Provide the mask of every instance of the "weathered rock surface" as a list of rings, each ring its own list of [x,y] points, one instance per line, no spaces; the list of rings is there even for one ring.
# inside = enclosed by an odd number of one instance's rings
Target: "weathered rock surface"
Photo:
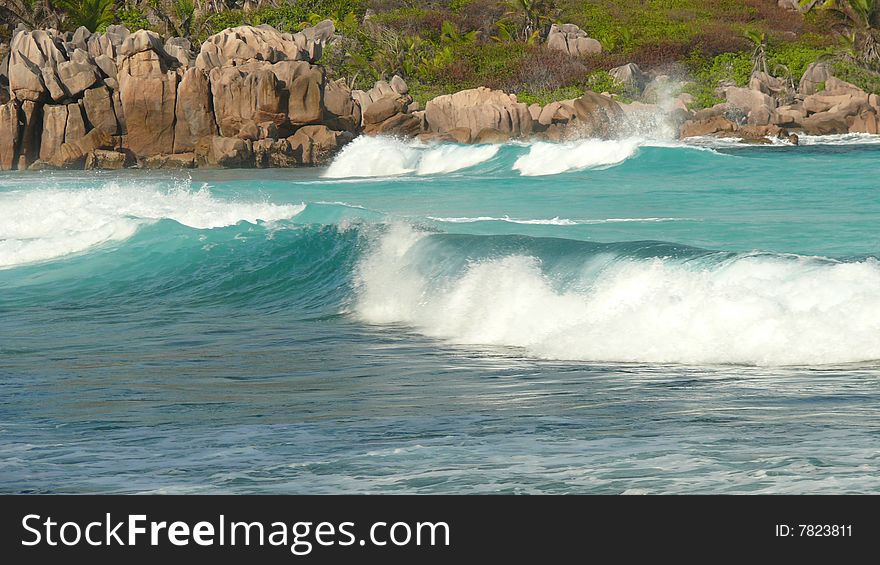
[[[66,61],[58,64],[57,75],[67,97],[76,97],[81,93],[95,84],[99,78],[99,72],[97,67],[89,61],[88,53],[78,48],[72,56],[70,61]]]
[[[185,153],[167,154],[153,155],[140,159],[138,163],[141,169],[189,169],[195,167],[196,161],[196,154],[193,152],[183,152]]]
[[[623,84],[628,92],[637,93],[641,93],[647,84],[649,78],[635,63],[630,63],[614,68],[608,71],[613,78]]]
[[[344,80],[340,79],[326,85],[324,91],[324,122],[333,129],[354,132],[358,131],[362,123],[362,116],[361,107],[354,99],[351,91]]]
[[[269,26],[242,26],[226,29],[208,38],[202,46],[194,64],[207,72],[214,68],[255,60],[273,63],[281,61],[315,61],[321,58],[323,47],[334,33],[335,29],[331,20],[325,20],[314,26],[296,34],[282,33]]]
[[[0,106],[0,170],[12,170],[17,163],[17,156],[19,133],[20,133],[17,102],[11,101]]]
[[[93,151],[99,149],[106,149],[112,146],[112,137],[100,129],[94,129],[77,141],[64,143],[49,161],[50,165],[56,168],[80,168],[84,167],[87,155]]]
[[[206,136],[197,142],[195,148],[196,163],[200,167],[217,168],[221,167],[225,168],[246,167],[253,165],[253,155],[251,143],[242,139],[217,136]]]
[[[468,128],[473,138],[482,130],[488,128],[507,133],[512,137],[527,135],[532,131],[532,119],[527,104],[518,102],[515,96],[506,94],[501,91],[480,87],[480,88],[461,91],[454,94],[440,96],[428,102],[426,109],[426,120],[431,131],[443,133],[459,128]]]
[[[18,170],[24,170],[39,157],[39,137],[42,128],[41,119],[41,109],[34,101],[26,100],[21,103],[19,111],[20,134],[18,152]]]
[[[66,105],[53,105],[43,107],[43,125],[39,155],[39,159],[46,161],[51,159],[65,141],[65,134],[68,118],[68,109]]]
[[[579,134],[589,137],[608,137],[613,133],[615,125],[619,123],[619,119],[623,116],[623,110],[617,102],[605,96],[591,92],[586,92],[582,97],[575,100],[572,106],[575,114],[576,121],[574,125],[569,124],[569,128],[574,127]]]
[[[113,105],[112,94],[108,88],[103,86],[86,90],[83,97],[83,108],[90,124],[94,128],[101,129],[110,135],[117,135],[119,132],[119,127],[115,112]]]
[[[340,147],[352,139],[351,133],[334,131],[323,125],[312,125],[299,128],[288,140],[294,155],[298,163],[312,165],[325,164]]]
[[[125,168],[127,161],[127,156],[123,153],[109,150],[95,149],[86,155],[84,167],[88,170],[117,170]]]
[[[121,103],[125,117],[126,131],[124,146],[138,156],[163,154],[173,147],[176,97],[178,75],[168,67],[164,58],[157,52],[148,48],[141,49],[141,44],[130,40],[139,34],[134,34],[127,40],[128,51],[135,50],[132,55],[122,59],[118,74]]]
[[[260,133],[257,124],[269,122],[279,126],[288,121],[284,106],[283,90],[276,75],[270,69],[262,68],[243,71],[236,67],[213,68],[210,74],[210,84],[213,97],[214,109],[220,135],[226,137],[239,137],[243,139],[256,139]]]
[[[808,95],[815,94],[824,83],[832,76],[830,67],[826,63],[820,62],[809,64],[801,79],[799,85],[798,90],[801,95]]]
[[[733,107],[739,108],[747,115],[748,123],[755,125],[765,125],[769,124],[771,114],[776,105],[774,99],[770,96],[759,90],[741,87],[728,87],[725,91],[725,96],[728,104]]]
[[[185,71],[178,87],[175,111],[174,148],[175,153],[193,152],[196,144],[202,137],[216,135],[217,127],[212,109],[212,97],[208,78],[203,70],[196,68],[190,68]]]
[[[562,51],[573,56],[581,56],[602,53],[602,48],[601,43],[595,39],[588,37],[587,33],[574,24],[564,24],[562,25],[552,24],[547,37],[547,47],[551,49]]]

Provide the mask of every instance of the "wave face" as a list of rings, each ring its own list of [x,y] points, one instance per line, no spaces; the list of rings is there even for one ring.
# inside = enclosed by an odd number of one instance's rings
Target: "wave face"
[[[463,172],[524,177],[536,177],[615,167],[638,156],[641,148],[665,150],[670,156],[687,149],[714,153],[714,148],[737,148],[742,146],[734,141],[720,141],[713,146],[713,141],[698,138],[694,143],[684,143],[663,138],[637,137],[605,140],[589,139],[567,142],[538,142],[530,144],[515,142],[499,145],[428,144],[378,136],[361,136],[350,143],[338,154],[323,175],[325,179],[351,179],[432,176]]]
[[[609,167],[622,163],[636,154],[639,144],[638,140],[596,140],[589,139],[566,143],[537,143],[530,146],[528,153],[518,158],[512,167],[524,176],[543,176],[587,169]]]
[[[880,263],[874,259],[850,262],[787,255],[714,253],[697,249],[650,242],[603,245],[559,239],[510,236],[460,236],[419,232],[405,226],[390,228],[358,265],[356,276],[358,295],[355,311],[360,319],[375,324],[401,323],[454,343],[521,347],[534,357],[562,360],[698,364],[817,365],[880,360]]]
[[[335,159],[324,175],[327,178],[367,177],[388,177],[408,174],[425,175],[445,174],[476,166],[493,158],[499,152],[499,146],[486,145],[478,146],[467,146],[450,144],[442,145],[427,145],[416,142],[406,142],[387,137],[361,136],[346,146]]]
[[[252,223],[292,218],[304,209],[305,205],[279,205],[267,203],[238,202],[214,198],[208,188],[192,190],[188,182],[182,181],[172,188],[164,188],[158,183],[108,182],[95,189],[43,189],[0,193],[0,215],[4,220],[0,226],[0,268],[53,259],[80,252],[100,244],[128,239],[142,226],[164,219],[172,220],[188,227],[201,230],[232,225],[242,221]]]

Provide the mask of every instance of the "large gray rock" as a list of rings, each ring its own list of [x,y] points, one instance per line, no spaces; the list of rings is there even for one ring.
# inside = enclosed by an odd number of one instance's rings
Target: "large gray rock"
[[[153,50],[143,50],[123,59],[120,65],[118,74],[121,104],[124,116],[126,131],[124,146],[138,156],[142,156],[166,153],[173,146],[176,96],[178,75],[167,67],[165,59]]]
[[[648,77],[635,63],[630,63],[612,69],[608,72],[614,79],[623,84],[628,92],[639,93],[643,91],[648,81]]]
[[[426,108],[426,118],[428,126],[431,131],[443,133],[458,128],[467,128],[474,138],[482,129],[489,128],[507,133],[514,137],[529,134],[532,130],[532,120],[527,105],[516,101],[516,97],[496,90],[481,87],[476,89],[464,90],[453,94],[439,96],[428,102]]]
[[[609,97],[588,91],[582,97],[575,100],[572,106],[576,121],[569,124],[569,128],[574,128],[581,137],[600,137],[605,138],[611,136],[624,114],[620,105]]]
[[[582,56],[601,53],[602,49],[601,43],[595,39],[591,38],[582,30],[573,24],[564,24],[562,25],[552,24],[547,37],[547,47],[551,49],[562,51],[572,56]]]
[[[318,165],[328,163],[332,157],[341,146],[352,139],[351,133],[334,131],[323,125],[311,125],[299,128],[288,140],[292,150],[298,162],[304,165]]]
[[[39,154],[39,159],[46,161],[51,159],[65,141],[65,133],[68,117],[68,109],[66,105],[48,105],[43,107],[43,126]]]
[[[324,103],[325,109],[324,122],[334,130],[356,132],[360,127],[362,118],[360,105],[354,100],[352,92],[343,78],[326,85],[324,91]]]
[[[64,143],[49,162],[50,165],[56,168],[83,168],[88,154],[98,149],[105,149],[111,146],[112,142],[112,138],[102,130],[94,129],[84,136],[74,142]]]
[[[330,20],[325,20],[314,26],[295,34],[283,33],[269,26],[240,26],[226,29],[208,38],[203,44],[194,65],[209,72],[213,68],[255,60],[273,63],[281,61],[317,61],[321,56],[323,47],[334,33],[334,26]]]
[[[749,123],[755,125],[767,125],[776,106],[774,99],[761,91],[748,88],[734,87],[728,87],[725,91],[725,96],[728,104],[743,111],[747,115]]]
[[[833,111],[841,111],[853,116],[857,115],[864,109],[870,105],[870,99],[869,95],[856,86],[830,76],[825,83],[826,87],[823,91],[804,97],[803,108],[809,113],[819,113]]]
[[[33,162],[38,159],[39,149],[39,136],[41,132],[42,126],[38,105],[34,102],[29,100],[25,100],[20,104],[19,118],[21,127],[18,151],[18,170],[25,170]]]
[[[110,135],[116,135],[120,133],[118,123],[113,105],[112,94],[106,87],[93,88],[85,91],[83,99],[83,107],[89,122],[93,128],[101,129]]]
[[[369,129],[369,127],[381,123],[395,115],[405,111],[405,106],[398,98],[391,96],[387,96],[372,103],[363,114],[363,119],[365,127]]]
[[[68,96],[74,98],[95,84],[99,78],[99,73],[97,67],[89,61],[88,53],[77,48],[70,60],[59,64],[57,71],[58,78]]]
[[[72,103],[67,105],[67,122],[65,126],[64,137],[65,143],[76,143],[87,134],[86,122],[84,118],[82,106],[78,103]]]
[[[809,64],[800,81],[798,90],[801,95],[808,95],[815,94],[821,85],[822,85],[832,76],[830,67],[826,63],[820,62]]]
[[[237,67],[213,68],[210,73],[210,84],[213,97],[214,111],[220,135],[227,138],[240,137],[244,139],[256,139],[259,134],[259,125],[268,122],[279,126],[288,121],[285,105],[286,97],[277,77],[270,69],[261,68],[245,71]]]
[[[184,68],[188,68],[194,64],[194,57],[192,53],[192,43],[187,39],[179,37],[173,37],[166,40],[164,47],[165,53],[170,57],[176,60],[179,65]]]
[[[749,88],[753,90],[757,90],[767,95],[774,96],[784,93],[787,89],[787,85],[783,79],[773,76],[763,72],[756,72],[751,75],[749,83]]]
[[[138,31],[126,37],[118,49],[118,57],[122,59],[133,56],[138,53],[151,51],[160,55],[166,56],[161,38],[157,33],[149,30],[138,30]]]
[[[251,142],[236,138],[213,136],[208,136],[199,140],[195,147],[196,162],[199,167],[214,168],[223,167],[227,168],[236,167],[248,167],[253,166],[253,155]]]
[[[14,101],[10,101],[0,107],[0,171],[12,170],[16,164],[19,134],[18,103]]]
[[[18,100],[25,101],[40,101],[48,91],[45,85],[40,67],[17,51],[11,51],[9,63],[9,86],[12,96]]]
[[[805,133],[812,135],[824,135],[848,133],[855,118],[845,111],[837,110],[832,110],[814,114],[807,117],[802,121],[801,126]]]
[[[211,107],[211,93],[208,78],[203,70],[195,68],[188,68],[184,74],[177,90],[176,117],[174,140],[174,153],[193,152],[196,144],[201,137],[217,135],[217,127]]]
[[[44,67],[40,69],[43,82],[50,98],[56,102],[68,96],[65,88],[58,76],[56,71],[50,67]]]

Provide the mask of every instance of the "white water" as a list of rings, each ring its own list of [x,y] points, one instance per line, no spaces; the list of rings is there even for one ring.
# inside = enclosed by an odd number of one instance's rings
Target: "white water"
[[[466,146],[450,144],[438,145],[427,145],[416,142],[406,142],[390,137],[361,136],[345,146],[329,167],[324,176],[328,178],[373,177],[387,177],[408,174],[427,175],[444,174],[475,166],[493,158],[499,150],[500,146],[494,145],[484,145]]]
[[[188,185],[167,190],[148,184],[109,182],[99,188],[85,189],[44,189],[0,193],[0,268],[53,259],[82,251],[106,242],[122,241],[134,235],[140,226],[164,219],[170,219],[195,229],[206,229],[233,225],[243,221],[252,223],[292,218],[304,209],[305,205],[278,205],[263,203],[226,201],[214,198],[208,189],[190,190]]]
[[[608,256],[585,258],[580,284],[560,290],[542,270],[538,258],[518,255],[471,263],[464,273],[442,284],[426,279],[420,272],[419,240],[427,235],[397,225],[380,239],[374,251],[359,264],[356,279],[360,289],[355,313],[368,323],[405,323],[425,334],[458,343],[524,347],[527,353],[540,358],[593,361],[702,364],[817,365],[880,360],[880,263],[873,259],[852,263],[832,263],[815,259],[760,255],[739,257],[722,264],[701,269],[664,259],[642,260],[617,259]]]
[[[640,142],[634,139],[620,140],[606,140],[587,139],[566,143],[551,143],[541,142],[531,145],[528,153],[519,157],[512,168],[519,171],[522,176],[543,176],[586,169],[605,168],[619,164],[636,155]]]
[[[470,223],[494,221],[530,225],[549,225],[566,226],[577,225],[579,222],[568,219],[556,217],[548,219],[514,219],[507,216],[501,217],[482,216],[478,217],[438,217],[428,216],[428,219],[439,222],[448,223]]]
[[[438,217],[428,216],[427,218],[434,221],[445,223],[468,223],[487,222],[491,221],[530,225],[553,225],[562,226],[608,224],[613,223],[650,223],[684,221],[697,221],[691,218],[657,217],[635,218],[617,218],[574,220],[556,217],[547,219],[515,219],[508,216],[498,217],[489,216],[467,217]]]

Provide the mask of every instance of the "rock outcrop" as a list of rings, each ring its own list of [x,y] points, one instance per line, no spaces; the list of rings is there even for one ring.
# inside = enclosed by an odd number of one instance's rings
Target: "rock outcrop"
[[[194,68],[189,68],[184,72],[178,87],[175,111],[174,148],[174,153],[184,153],[194,151],[196,142],[203,137],[216,135],[217,131],[217,125],[213,114],[211,89],[207,75],[202,69]]]
[[[602,52],[602,45],[598,40],[591,38],[582,30],[577,26],[573,24],[561,24],[563,25],[552,24],[547,37],[547,47],[551,49],[562,51],[572,56],[583,56],[593,54],[597,54]]]
[[[10,101],[0,107],[0,171],[5,171],[12,170],[17,164],[17,154],[20,129],[18,115],[18,102]]]
[[[460,128],[469,130],[473,139],[478,133],[487,128],[503,132],[513,137],[531,134],[533,121],[527,105],[517,101],[516,96],[507,94],[501,91],[481,87],[476,89],[465,90],[449,95],[442,95],[428,102],[426,106],[426,118],[429,129],[433,132],[444,133]]]
[[[227,29],[207,39],[195,52],[188,39],[162,37],[144,29],[131,34],[124,26],[109,26],[104,33],[91,33],[83,27],[70,34],[52,30],[18,31],[10,46],[9,63],[0,80],[0,170],[25,169],[38,162],[35,168],[60,167],[118,168],[133,163],[145,168],[178,168],[190,166],[253,166],[256,142],[264,155],[267,147],[276,154],[288,153],[291,159],[269,158],[262,162],[294,166],[320,163],[362,129],[362,110],[344,81],[328,83],[324,69],[316,63],[335,30],[329,19],[295,34],[282,33],[269,26],[243,26]],[[101,142],[93,147],[80,143],[87,139]],[[393,81],[398,89],[407,89],[404,81]]]
[[[681,130],[682,137],[698,135],[727,135],[732,131],[738,135],[743,133],[745,126],[752,126],[760,133],[764,127],[773,137],[777,128],[792,132],[819,135],[853,133],[877,133],[880,129],[880,105],[876,96],[870,95],[854,85],[835,78],[826,64],[821,62],[810,65],[802,78],[796,91],[782,80],[762,73],[754,73],[748,87],[727,86],[724,90],[727,101],[725,105],[725,119],[735,126],[709,119],[704,110],[691,118]],[[734,116],[737,111],[743,120]]]
[[[627,92],[637,94],[641,93],[645,88],[648,82],[648,77],[635,63],[628,63],[628,64],[616,67],[608,71],[610,76],[612,77],[624,86]]]

